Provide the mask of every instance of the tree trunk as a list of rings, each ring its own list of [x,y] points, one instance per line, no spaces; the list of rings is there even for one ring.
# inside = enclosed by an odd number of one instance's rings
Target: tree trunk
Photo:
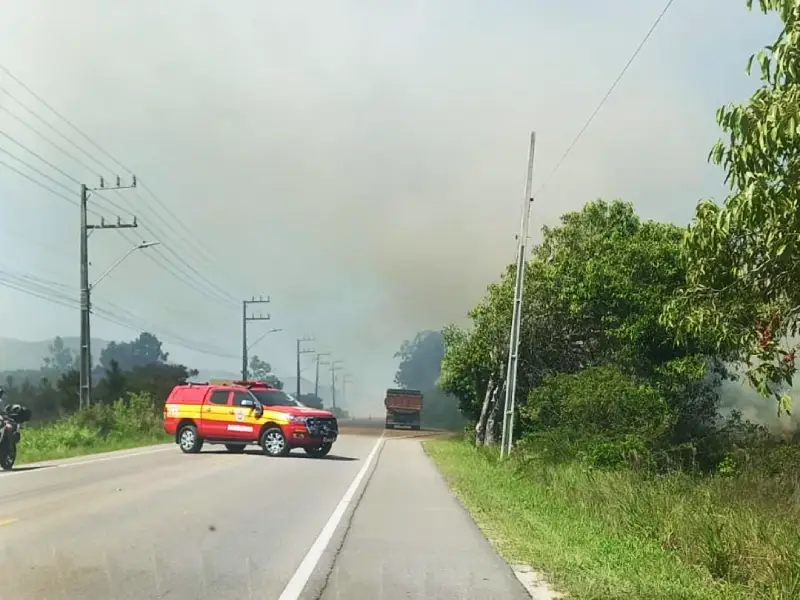
[[[492,406],[486,423],[485,440],[485,445],[493,445],[497,443],[498,436],[501,432],[500,426],[502,422],[504,405],[503,395],[505,386],[503,382],[495,387],[492,394]]]
[[[490,376],[488,381],[480,415],[475,428],[475,445],[479,446],[484,445],[488,418],[490,413],[494,387],[494,377]]]

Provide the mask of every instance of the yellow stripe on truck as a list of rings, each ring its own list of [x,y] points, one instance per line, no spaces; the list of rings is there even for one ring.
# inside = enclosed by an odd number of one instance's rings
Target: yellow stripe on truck
[[[223,421],[229,421],[255,425],[267,422],[274,422],[283,425],[290,422],[290,416],[285,413],[278,411],[265,410],[260,418],[255,418],[253,409],[247,408],[240,408],[220,405],[212,406],[211,410],[203,410],[207,405],[166,404],[165,407],[166,417],[170,419],[185,419]]]

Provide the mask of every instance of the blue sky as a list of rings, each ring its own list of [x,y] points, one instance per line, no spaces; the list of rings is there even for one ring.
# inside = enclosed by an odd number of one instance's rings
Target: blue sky
[[[273,320],[252,329],[283,327],[253,351],[272,361],[279,373],[292,373],[294,338],[314,334],[317,348],[346,360],[363,406],[380,404],[381,390],[392,383],[395,349],[418,330],[460,320],[513,255],[530,129],[538,130],[535,182],[541,184],[662,8],[661,0],[441,2],[271,2],[244,0],[236,3],[74,0],[68,3],[8,0],[0,27],[0,61],[137,175],[183,224],[178,226],[144,190],[108,197],[146,224],[129,239],[159,239],[163,245],[151,259],[135,253],[96,289],[96,303],[121,307],[161,337],[230,357],[208,355],[167,342],[173,357],[199,367],[237,369],[241,315],[233,299],[268,293]],[[756,84],[742,73],[747,56],[774,38],[776,19],[748,13],[742,0],[678,0],[599,116],[540,197],[531,214],[534,229],[597,197],[629,199],[648,218],[687,222],[699,197],[724,195],[721,173],[704,161],[718,134],[713,113],[721,103],[745,98]],[[0,269],[28,273],[75,289],[78,283],[78,209],[0,166],[0,230],[5,242]],[[77,333],[78,312],[0,287],[1,336],[34,339]],[[40,130],[82,160],[74,161],[0,109],[0,128],[76,178],[91,184],[99,167],[1,92],[0,106]],[[103,163],[111,163],[0,72],[0,85]],[[130,244],[108,230],[92,237],[92,271],[96,276]],[[136,333],[95,318],[94,333],[103,338],[128,338]],[[0,147],[43,169],[72,189],[75,185],[1,138]],[[96,198],[94,208],[111,219],[119,212]]]

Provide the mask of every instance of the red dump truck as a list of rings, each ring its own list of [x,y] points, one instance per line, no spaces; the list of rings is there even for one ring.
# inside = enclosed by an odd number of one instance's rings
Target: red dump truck
[[[410,389],[387,389],[385,401],[386,413],[386,429],[393,429],[397,426],[407,426],[414,430],[419,430],[421,425],[421,413],[423,406],[423,395],[421,391]]]

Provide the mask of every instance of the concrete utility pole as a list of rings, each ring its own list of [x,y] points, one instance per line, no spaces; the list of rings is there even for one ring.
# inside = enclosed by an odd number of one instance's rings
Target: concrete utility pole
[[[322,362],[319,359],[323,356],[329,356],[331,352],[326,352],[322,353],[316,353],[316,367],[315,382],[314,395],[319,398],[319,386],[320,370],[320,366],[328,363]]]
[[[300,379],[301,375],[301,371],[300,360],[301,354],[308,354],[316,352],[312,349],[301,349],[301,343],[314,341],[314,337],[304,337],[302,338],[297,338],[296,353],[296,398],[299,400],[301,393],[301,383]]]
[[[270,320],[271,316],[269,314],[265,315],[259,313],[258,317],[252,313],[249,317],[247,313],[248,306],[258,304],[266,304],[270,302],[270,297],[265,298],[261,296],[257,299],[253,296],[251,300],[242,300],[242,369],[241,373],[243,382],[248,380],[248,355],[247,334],[247,324],[251,321],[261,321]]]
[[[341,395],[342,399],[342,403],[346,405],[346,385],[349,383],[353,383],[353,379],[351,378],[350,374],[346,372],[342,379],[342,391]]]
[[[116,180],[116,185],[106,188],[104,180],[101,176],[99,187],[91,188],[81,183],[80,198],[80,309],[81,316],[80,325],[80,362],[79,367],[80,375],[79,408],[83,409],[91,405],[92,381],[91,336],[90,320],[91,304],[91,286],[89,282],[89,275],[88,238],[91,231],[98,229],[113,229],[134,228],[138,226],[135,217],[132,223],[122,223],[119,217],[116,224],[107,224],[102,218],[99,225],[88,225],[88,200],[91,192],[98,191],[127,189],[136,187],[136,177],[133,175],[131,185],[122,185],[119,176]]]
[[[336,407],[336,384],[335,373],[343,368],[341,365],[345,362],[342,360],[335,360],[330,363],[331,380],[332,402],[332,408],[335,409]]]
[[[536,136],[535,132],[531,132],[528,167],[519,238],[513,310],[510,336],[503,419],[501,449],[500,455],[502,459],[510,453],[513,443],[516,384],[521,316],[525,269],[527,259],[526,250],[530,217],[530,209],[533,201],[532,192],[532,179]]]

